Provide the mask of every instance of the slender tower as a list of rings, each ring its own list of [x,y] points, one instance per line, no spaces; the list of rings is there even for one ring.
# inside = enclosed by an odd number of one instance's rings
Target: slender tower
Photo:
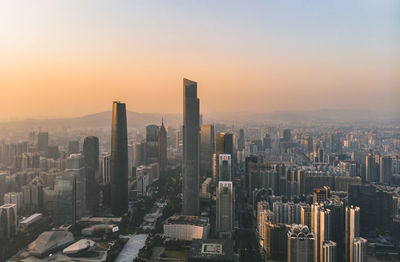
[[[158,141],[158,154],[159,154],[158,158],[160,171],[161,173],[165,173],[167,169],[167,132],[164,125],[163,121],[162,120],[162,124],[159,130]]]
[[[126,108],[125,103],[121,103],[118,101],[113,103],[112,122],[111,152],[111,159],[110,168],[111,176],[110,180],[111,188],[111,204],[113,215],[120,216],[127,212],[128,204],[128,168],[127,131]]]
[[[89,136],[84,139],[83,149],[83,153],[85,162],[86,180],[86,196],[87,206],[92,216],[95,213],[98,203],[97,204],[98,199],[99,189],[98,185],[100,180],[99,179],[99,142],[98,137],[94,136]]]
[[[183,78],[183,215],[199,215],[199,177],[200,147],[200,133],[199,110],[199,100],[197,97],[197,83]]]

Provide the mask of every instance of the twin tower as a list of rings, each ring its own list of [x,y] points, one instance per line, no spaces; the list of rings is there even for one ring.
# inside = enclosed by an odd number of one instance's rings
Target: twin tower
[[[199,215],[200,210],[199,191],[200,167],[200,121],[199,100],[197,96],[197,83],[184,78],[183,83],[183,215]],[[127,212],[128,206],[128,162],[126,105],[117,101],[113,102],[112,119],[111,154],[111,182],[111,203],[113,215],[121,216]]]

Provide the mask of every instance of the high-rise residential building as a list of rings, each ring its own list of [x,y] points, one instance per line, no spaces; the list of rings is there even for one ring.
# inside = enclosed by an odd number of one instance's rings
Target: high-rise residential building
[[[217,190],[216,203],[216,217],[217,219],[216,226],[219,238],[224,238],[229,239],[232,237],[234,217],[234,196],[233,185],[231,181],[219,181]]]
[[[183,83],[183,215],[198,215],[200,211],[199,193],[200,165],[200,125],[199,100],[197,97],[197,83],[184,78]]]
[[[244,129],[240,129],[239,131],[238,146],[238,151],[243,151],[245,147],[245,140]]]
[[[379,189],[376,193],[376,228],[379,232],[392,231],[391,229],[393,217],[393,205],[394,205],[392,192],[390,192],[383,190]]]
[[[363,238],[359,237],[355,237],[353,240],[353,258],[352,262],[366,262],[367,260],[367,240]]]
[[[0,239],[9,239],[16,235],[18,230],[17,225],[17,206],[14,204],[6,204],[1,206],[0,207]]]
[[[4,204],[15,204],[17,208],[17,211],[20,212],[22,208],[23,200],[23,193],[21,192],[7,192],[9,193],[4,194]]]
[[[336,255],[337,253],[336,248],[337,246],[335,242],[330,240],[328,240],[323,242],[322,253],[321,262],[336,262]],[[340,259],[339,261],[341,261]]]
[[[47,156],[48,148],[48,132],[39,132],[38,135],[38,151],[42,154],[46,156]]]
[[[68,144],[68,154],[76,154],[80,152],[79,143],[79,141],[75,140],[71,141],[69,141]]]
[[[95,136],[89,136],[84,139],[83,150],[83,154],[85,162],[86,180],[86,196],[87,206],[90,212],[90,214],[94,214],[96,210],[97,206],[97,201],[99,193],[99,184],[100,180],[99,173],[99,139]]]
[[[376,188],[371,185],[351,185],[351,183],[348,187],[348,205],[358,206],[360,214],[359,219],[360,226],[359,227],[361,236],[364,236],[370,232],[376,230],[377,216],[378,212],[377,211],[377,195]]]
[[[323,187],[318,189],[316,189],[314,190],[313,195],[313,202],[321,203],[326,201],[330,196],[330,188],[326,186]]]
[[[344,261],[344,256],[345,250],[344,251],[345,228],[345,206],[343,201],[330,199],[324,203],[324,208],[331,210],[331,219],[330,240],[336,243],[336,257],[335,257],[337,261]]]
[[[366,157],[366,182],[376,182],[377,180],[376,167],[374,155],[371,153],[369,153]]]
[[[307,226],[298,224],[293,224],[287,234],[288,247],[287,262],[297,262],[314,261],[314,250],[315,240],[314,235]]]
[[[111,204],[113,215],[120,216],[127,212],[128,204],[128,158],[127,145],[128,147],[127,134],[126,107],[125,103],[115,102],[113,103],[112,124],[111,149],[111,161],[110,165],[111,177],[110,181],[111,191]]]
[[[354,258],[353,247],[354,239],[360,236],[360,207],[348,206],[346,208],[346,218],[345,227],[346,225],[345,234],[345,261],[347,262],[351,262],[355,261]]]
[[[264,151],[272,148],[272,142],[271,138],[269,134],[265,134],[264,138],[263,139],[263,149]]]
[[[324,241],[330,240],[331,218],[331,212],[329,209],[325,209],[322,204],[315,203],[311,206],[312,212],[312,218],[311,225],[312,229],[311,229],[314,234],[316,239],[315,244],[314,261],[316,262],[320,261],[322,256],[323,246]]]
[[[309,226],[307,227],[311,228],[311,207],[308,205],[303,205],[305,206],[301,206],[301,224],[304,225]]]
[[[213,167],[212,169],[213,161],[213,155],[215,152],[215,141],[214,126],[212,125],[202,125],[201,127],[200,140],[200,158],[201,162],[200,167],[201,176],[207,177],[211,177],[213,173]]]
[[[265,257],[268,259],[285,260],[287,259],[288,245],[287,234],[290,229],[290,226],[285,224],[275,224],[268,222],[266,226],[264,240],[264,245]]]
[[[380,183],[383,183],[388,184],[391,182],[392,172],[392,158],[389,156],[381,156],[380,161],[380,175],[379,179]]]
[[[232,174],[231,155],[229,154],[220,154],[218,164],[219,164],[218,169],[219,169],[218,174],[219,175],[217,183],[219,181],[232,181]]]
[[[167,155],[167,133],[163,120],[160,128],[158,136],[158,158],[159,168],[161,173],[165,173],[167,169],[167,162],[168,164]]]
[[[21,169],[24,170],[31,168],[39,168],[40,166],[40,154],[36,152],[34,153],[23,153],[22,158]]]
[[[145,152],[146,154],[145,159],[145,164],[157,163],[158,161],[158,143],[159,127],[156,125],[150,125],[146,126],[146,147]]]

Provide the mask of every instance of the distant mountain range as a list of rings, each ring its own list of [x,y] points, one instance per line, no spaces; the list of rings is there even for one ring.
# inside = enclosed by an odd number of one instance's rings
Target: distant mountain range
[[[347,110],[339,110],[323,109],[325,110],[301,111],[294,112],[286,111],[276,111],[269,113],[231,112],[222,112],[208,113],[203,115],[203,123],[219,123],[231,125],[250,124],[273,122],[289,122],[293,123],[312,122],[335,122],[339,123],[348,122],[385,122],[400,123],[400,114],[396,113]],[[8,122],[0,123],[0,126],[35,128],[36,127],[74,127],[83,126],[93,128],[111,128],[111,110],[99,113],[87,115],[81,117],[69,118],[41,119],[27,119],[22,121]],[[128,127],[142,128],[147,125],[152,124],[160,124],[163,118],[166,124],[172,126],[179,126],[182,121],[182,114],[141,113],[128,111],[127,114]]]

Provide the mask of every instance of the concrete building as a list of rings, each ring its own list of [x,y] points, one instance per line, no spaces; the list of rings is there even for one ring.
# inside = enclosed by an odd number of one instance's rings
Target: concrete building
[[[229,154],[221,154],[219,155],[218,166],[218,181],[232,181],[232,162],[231,155]]]
[[[110,165],[111,177],[110,181],[111,189],[111,204],[113,215],[120,216],[127,212],[128,206],[128,155],[127,146],[128,146],[127,135],[126,104],[114,101],[113,105],[111,147],[111,161]]]
[[[355,237],[353,240],[352,262],[366,262],[367,260],[367,240],[363,238],[359,237]]]
[[[233,227],[234,219],[234,193],[233,186],[232,182],[228,181],[219,181],[216,198],[216,227],[219,238],[223,238],[228,239],[232,238]]]
[[[15,235],[17,234],[17,208],[16,204],[5,204],[1,206],[0,207],[0,239],[9,239]]]
[[[354,257],[354,239],[360,236],[360,207],[348,206],[346,208],[346,220],[345,241],[345,255],[346,253],[345,261],[348,262],[352,262],[357,261]]]
[[[213,155],[215,152],[215,140],[214,125],[202,125],[201,127],[200,140],[201,141],[200,148],[200,159],[201,163],[200,166],[200,170],[201,176],[210,177],[212,176],[213,170]]]
[[[199,215],[200,209],[199,189],[200,177],[200,113],[199,100],[197,97],[197,83],[184,78],[183,83],[183,173],[183,215]]]
[[[22,192],[10,192],[5,194],[4,195],[4,204],[14,204],[17,206],[17,210],[19,213],[22,209],[23,205],[23,196]]]
[[[194,239],[207,239],[209,233],[209,229],[210,225],[209,224],[208,219],[204,219],[196,216],[175,216],[168,218],[166,222],[163,226],[164,230],[164,236],[166,237],[180,240],[191,241]]]
[[[314,244],[315,240],[314,235],[307,226],[297,224],[293,224],[287,234],[288,248],[288,255],[287,262],[298,262],[313,261],[314,257]]]
[[[324,262],[336,262],[336,243],[332,241],[328,240],[330,241],[324,241],[322,249],[322,254],[321,261]]]

